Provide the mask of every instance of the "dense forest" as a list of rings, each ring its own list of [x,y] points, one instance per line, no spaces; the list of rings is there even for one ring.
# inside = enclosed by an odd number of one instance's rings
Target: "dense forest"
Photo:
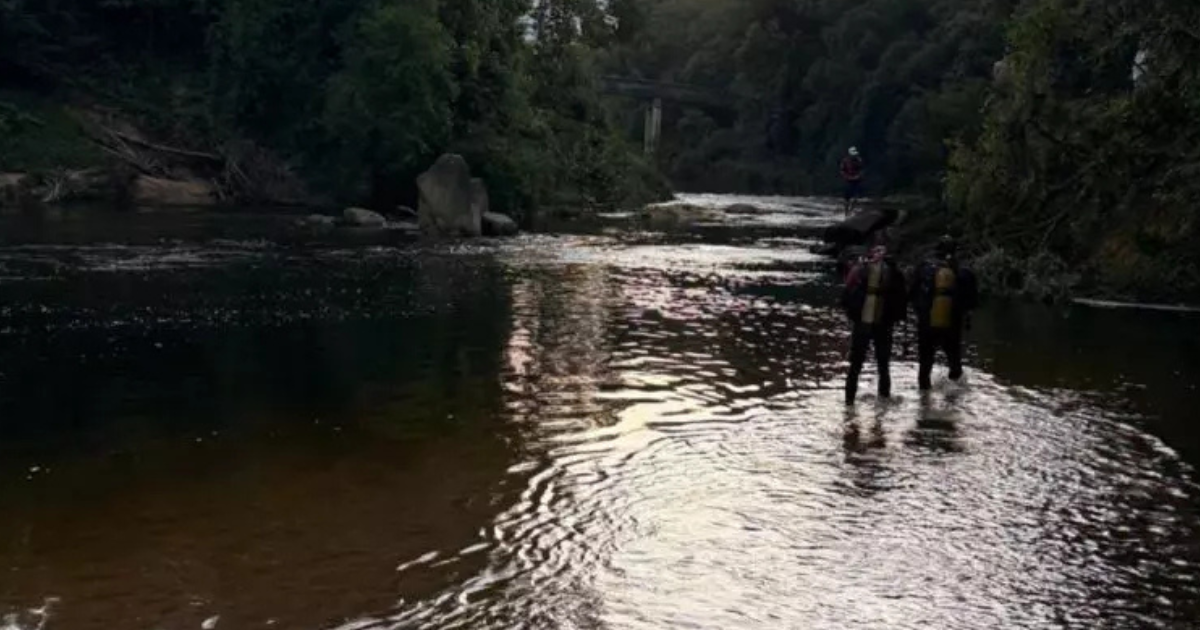
[[[661,165],[677,185],[686,188],[714,185],[736,191],[829,192],[837,186],[836,165],[849,146],[857,146],[869,160],[873,191],[922,190],[936,195],[948,156],[947,140],[977,133],[995,62],[1004,54],[1003,24],[1010,7],[994,0],[863,0],[858,2],[773,0],[720,1],[706,0],[618,0],[612,4],[618,18],[617,43],[605,52],[611,72],[700,86],[727,95],[734,113],[688,109],[668,111],[667,149]]]
[[[728,95],[732,112],[682,108],[668,109],[661,168],[679,188],[788,193],[834,192],[838,184],[836,165],[849,146],[859,146],[868,161],[868,187],[876,194],[915,193],[928,200],[917,220],[923,230],[964,233],[979,256],[979,265],[993,288],[1053,298],[1077,286],[1151,298],[1194,297],[1200,289],[1200,227],[1198,221],[1200,149],[1200,3],[1159,0],[744,0],[613,0],[619,26],[604,58],[609,72],[700,86]]]
[[[494,204],[513,213],[544,203],[604,204],[662,194],[666,185],[608,123],[590,70],[593,54],[581,25],[604,17],[587,3],[544,3],[533,9],[525,0],[60,0],[5,0],[0,3],[0,95],[0,170],[47,163],[46,151],[59,151],[58,162],[86,162],[91,156],[65,138],[46,143],[46,118],[37,109],[45,99],[113,108],[167,142],[184,147],[215,147],[238,163],[264,162],[271,155],[304,178],[315,190],[336,199],[384,204],[413,198],[413,177],[444,151],[461,152],[490,185]]]
[[[1045,296],[1080,286],[1145,297],[1194,296],[1200,289],[1200,228],[1197,224],[1200,164],[1200,3],[1165,0],[537,0],[2,0],[0,9],[0,170],[97,159],[85,146],[44,138],[61,124],[47,102],[112,108],[178,146],[216,147],[233,161],[278,163],[301,176],[315,191],[334,199],[392,203],[412,198],[412,177],[443,151],[462,152],[489,183],[496,205],[513,213],[556,203],[586,207],[636,203],[663,193],[663,177],[678,190],[768,193],[830,193],[838,187],[836,162],[851,144],[865,155],[870,192],[921,199],[914,225],[963,234],[992,287]],[[643,103],[603,94],[601,77],[610,75],[681,84],[719,96],[719,107],[665,103],[663,145],[649,160],[639,149]]]

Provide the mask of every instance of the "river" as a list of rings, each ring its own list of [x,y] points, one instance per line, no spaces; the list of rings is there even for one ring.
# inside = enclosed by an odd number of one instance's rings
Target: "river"
[[[894,366],[897,400],[864,399],[851,411],[841,404],[846,342],[830,263],[807,253],[807,245],[837,214],[836,204],[810,199],[756,199],[771,212],[678,231],[649,232],[616,215],[586,227],[501,241],[356,249],[282,247],[263,239],[275,218],[263,215],[61,213],[0,218],[0,628],[58,630],[522,628],[625,629],[1194,628],[1200,618],[1200,432],[1195,429],[1200,377],[1200,319],[1195,315],[988,303],[971,331],[967,385],[938,382],[931,396],[917,396],[912,352]],[[717,207],[734,199],[696,197]]]

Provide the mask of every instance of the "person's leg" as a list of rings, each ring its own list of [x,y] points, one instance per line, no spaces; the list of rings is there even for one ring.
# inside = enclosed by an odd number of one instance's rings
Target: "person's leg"
[[[874,336],[875,353],[879,378],[878,383],[878,395],[882,398],[888,398],[891,394],[890,362],[893,346],[893,328],[886,326],[880,326]]]
[[[952,329],[944,334],[942,343],[943,349],[946,355],[949,368],[949,379],[956,381],[960,380],[963,375],[962,358],[962,333],[960,329]]]
[[[848,405],[855,403],[859,379],[864,365],[870,339],[869,331],[862,324],[855,324],[851,335],[850,364],[845,389],[845,398]]]
[[[934,360],[935,345],[932,331],[926,328],[921,327],[918,331],[919,388],[922,390],[928,390],[932,388],[931,376]]]

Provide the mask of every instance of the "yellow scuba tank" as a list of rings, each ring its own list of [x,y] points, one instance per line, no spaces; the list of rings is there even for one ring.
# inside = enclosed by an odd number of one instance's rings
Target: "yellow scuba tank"
[[[953,323],[953,294],[957,279],[957,273],[948,265],[941,265],[934,275],[934,289],[932,306],[930,316],[930,327],[937,329],[946,329],[951,327]]]
[[[876,261],[868,265],[867,272],[866,296],[860,321],[865,324],[873,324],[880,323],[883,318],[883,308],[884,304],[883,289],[887,280],[887,270],[884,263]]]

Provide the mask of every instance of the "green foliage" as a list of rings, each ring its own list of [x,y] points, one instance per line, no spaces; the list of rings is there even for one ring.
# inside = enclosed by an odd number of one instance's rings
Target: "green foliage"
[[[726,119],[701,131],[695,127],[696,115],[681,111],[667,119],[663,167],[681,187],[787,192],[832,191],[839,187],[837,164],[849,145],[859,146],[867,160],[869,186],[877,190],[935,190],[941,185],[950,144],[976,136],[992,63],[1002,55],[1002,28],[992,0],[861,0],[830,2],[796,2],[792,0],[640,0],[637,4],[636,34],[623,34],[620,47],[607,57],[609,71],[700,85],[729,95],[733,116],[712,111],[710,120]]]
[[[321,192],[352,202],[371,201],[381,206],[415,201],[414,177],[442,151],[463,152],[491,187],[495,207],[515,214],[561,196],[605,206],[641,194],[661,193],[626,141],[612,132],[595,88],[594,48],[607,44],[614,32],[596,0],[307,0],[303,2],[273,0],[0,0],[0,87],[57,90],[61,97],[112,104],[157,136],[183,146],[223,147],[226,153],[251,142],[283,157]]]
[[[1200,37],[1186,26],[1200,23],[1200,8],[1191,3],[1082,0],[1035,0],[1027,4],[1010,28],[1011,52],[1005,60],[1003,80],[993,95],[982,136],[956,150],[948,193],[970,236],[980,244],[1002,248],[1019,258],[1050,256],[1067,262],[1072,270],[1118,292],[1155,297],[1179,296],[1196,289],[1200,255],[1200,232],[1195,211],[1200,192],[1195,175],[1200,172],[1200,100],[1200,72],[1194,62],[1200,52]],[[1143,75],[1135,83],[1132,72],[1139,48],[1144,54]]]
[[[430,161],[447,144],[452,126],[451,117],[455,86],[449,67],[451,41],[437,18],[432,2],[401,5],[382,3],[362,16],[344,44],[345,68],[330,79],[324,124],[340,149],[336,166],[350,175],[369,174],[376,183],[412,176],[413,166]]]
[[[42,172],[58,168],[84,168],[102,164],[103,156],[99,149],[91,142],[71,114],[55,102],[25,93],[0,91],[0,172]]]

